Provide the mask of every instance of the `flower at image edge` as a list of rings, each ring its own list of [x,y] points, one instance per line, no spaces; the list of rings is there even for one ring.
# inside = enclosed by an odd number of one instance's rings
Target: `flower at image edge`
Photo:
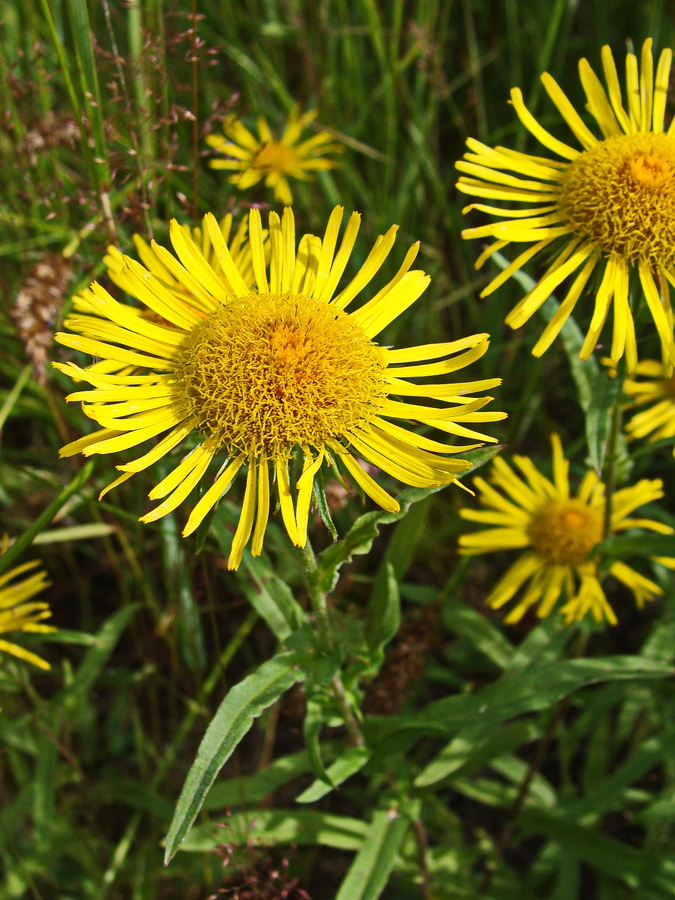
[[[275,139],[266,120],[262,116],[257,119],[258,138],[239,119],[233,116],[226,118],[222,125],[225,137],[217,134],[207,135],[207,143],[226,157],[208,160],[211,168],[234,171],[228,180],[242,191],[252,187],[264,179],[265,185],[273,189],[275,200],[285,205],[292,204],[292,196],[288,182],[289,177],[307,181],[311,178],[310,172],[324,171],[337,166],[337,162],[325,157],[342,151],[342,146],[336,143],[328,132],[321,131],[301,141],[302,133],[317,116],[317,109],[300,114],[297,105],[291,112],[281,137]]]
[[[629,400],[629,409],[636,407],[645,407],[633,414],[625,428],[629,439],[639,439],[646,438],[650,443],[665,439],[675,439],[675,375],[666,376],[662,363],[655,360],[643,360],[638,365],[632,378],[625,378],[622,390]],[[675,456],[675,440],[672,452]]]
[[[46,573],[39,570],[20,582],[16,579],[38,566],[38,561],[32,561],[14,568],[0,577],[0,634],[15,632],[51,633],[57,631],[53,626],[42,624],[43,620],[51,617],[51,611],[47,603],[30,600],[38,593],[49,585]],[[50,664],[34,653],[10,641],[0,638],[0,650],[45,670],[50,668]]]
[[[557,311],[532,350],[536,357],[546,352],[573,311],[596,268],[601,276],[594,297],[593,313],[580,356],[586,360],[595,348],[613,303],[613,334],[610,355],[615,362],[625,355],[628,372],[634,372],[637,362],[635,326],[629,299],[629,275],[636,272],[648,308],[660,338],[664,364],[669,375],[675,362],[675,346],[670,291],[675,279],[675,121],[664,133],[664,117],[672,53],[670,49],[663,50],[654,75],[650,39],[642,47],[640,72],[635,54],[628,54],[626,64],[627,108],[623,102],[616,66],[609,47],[601,49],[606,90],[585,59],[578,66],[588,108],[603,136],[599,140],[587,126],[549,73],[541,75],[545,90],[583,149],[579,150],[555,138],[528,112],[518,87],[511,90],[511,101],[522,124],[558,159],[542,158],[501,147],[491,148],[471,138],[467,143],[470,151],[456,166],[463,174],[456,187],[468,195],[527,206],[511,209],[474,202],[463,211],[479,210],[501,221],[463,231],[463,238],[495,238],[477,261],[477,268],[509,243],[530,245],[484,289],[481,296],[488,296],[537,254],[553,251],[553,259],[544,275],[507,316],[506,323],[515,329],[523,325],[566,279],[573,279]]]
[[[568,474],[569,462],[564,458],[559,436],[552,435],[553,461],[553,481],[544,476],[528,457],[513,455],[513,468],[501,456],[493,460],[489,482],[477,476],[473,481],[482,509],[461,509],[464,518],[490,527],[460,537],[461,553],[473,555],[508,550],[522,551],[521,555],[502,577],[486,599],[488,606],[499,608],[514,600],[516,604],[504,620],[515,624],[533,606],[540,618],[548,616],[561,598],[567,599],[560,610],[567,624],[580,620],[590,613],[597,622],[617,623],[617,617],[608,602],[600,580],[597,562],[591,555],[592,548],[603,539],[605,487],[593,470],[586,473],[575,496],[571,496]],[[673,529],[658,521],[631,517],[636,508],[663,497],[662,480],[644,479],[613,494],[610,535],[631,528],[644,528],[663,534],[673,534]],[[638,607],[663,592],[659,586],[621,561],[615,561],[608,571],[633,594]],[[675,568],[675,558],[659,558],[657,562]]]
[[[274,483],[283,522],[293,543],[304,547],[315,478],[323,464],[338,468],[385,510],[397,511],[398,504],[358,461],[364,460],[406,484],[426,488],[449,484],[470,465],[451,456],[495,439],[474,431],[474,424],[502,420],[504,413],[483,411],[491,397],[473,395],[496,386],[501,379],[447,383],[417,383],[412,380],[453,374],[484,355],[489,339],[484,333],[453,341],[398,350],[381,347],[372,339],[418,299],[430,281],[424,272],[410,269],[420,245],[412,245],[396,275],[356,311],[345,311],[382,267],[395,242],[396,225],[378,239],[359,272],[341,291],[337,290],[356,240],[361,216],[353,213],[338,245],[343,208],[335,207],[322,238],[304,234],[296,244],[294,215],[287,207],[282,218],[270,212],[267,240],[258,209],[248,214],[252,281],[244,278],[236,266],[215,217],[206,214],[203,229],[220,268],[213,268],[185,228],[172,221],[170,235],[177,258],[153,241],[151,251],[173,277],[172,284],[128,256],[116,278],[153,316],[117,301],[96,282],[82,296],[82,308],[65,321],[71,332],[55,335],[62,344],[99,358],[91,367],[54,363],[62,372],[93,387],[67,396],[103,428],[62,447],[63,456],[117,453],[163,436],[147,453],[117,467],[123,473],[103,493],[151,466],[187,439],[198,438],[199,442],[150,493],[150,499],[163,501],[141,519],[150,523],[175,510],[204,479],[212,461],[221,467],[191,512],[183,534],[191,534],[234,482],[239,469],[248,466],[243,503],[228,562],[235,569],[249,540],[254,556],[261,552]],[[412,420],[442,433],[477,442],[459,447],[409,430],[402,423]]]

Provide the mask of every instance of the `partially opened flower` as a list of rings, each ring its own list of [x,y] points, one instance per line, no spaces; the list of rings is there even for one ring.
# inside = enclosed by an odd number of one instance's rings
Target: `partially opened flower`
[[[51,611],[47,603],[30,599],[50,584],[43,570],[33,572],[30,576],[22,580],[16,580],[39,565],[36,560],[14,568],[0,577],[0,634],[15,632],[47,633],[56,631],[55,627],[43,624],[43,620],[51,617]],[[13,642],[2,638],[0,642],[0,650],[46,670],[50,668],[49,664],[36,654]]]
[[[75,334],[57,334],[57,341],[125,370],[102,372],[99,363],[84,369],[74,363],[54,364],[63,372],[94,387],[69,395],[103,428],[62,448],[62,456],[116,453],[162,436],[143,456],[118,466],[123,473],[106,491],[149,467],[193,435],[200,443],[151,491],[150,498],[163,501],[141,520],[151,523],[175,509],[206,477],[212,462],[219,472],[193,508],[183,534],[191,534],[230,487],[240,469],[247,467],[246,488],[228,565],[236,569],[250,539],[252,554],[260,554],[270,511],[273,482],[286,531],[296,545],[304,547],[315,479],[324,462],[342,472],[384,509],[398,510],[398,504],[359,462],[359,457],[406,484],[427,487],[451,483],[470,463],[451,456],[479,444],[460,447],[409,430],[401,423],[412,419],[443,433],[480,442],[493,439],[474,431],[474,424],[502,419],[503,413],[483,411],[491,397],[474,395],[497,385],[500,379],[422,384],[419,379],[449,375],[483,356],[489,339],[484,333],[449,342],[390,351],[373,339],[416,300],[428,286],[429,276],[411,267],[420,245],[412,246],[395,276],[352,313],[345,310],[375,277],[393,247],[397,226],[379,238],[355,278],[337,291],[356,239],[361,217],[353,213],[337,247],[343,210],[337,206],[330,217],[323,238],[305,233],[296,245],[294,215],[287,207],[282,218],[270,212],[268,264],[259,210],[249,212],[249,237],[255,287],[239,273],[215,218],[208,213],[203,221],[220,268],[213,268],[186,231],[173,221],[170,232],[177,258],[154,243],[151,249],[177,282],[170,286],[159,276],[128,257],[122,275],[126,290],[156,315],[153,319],[118,301],[95,282],[83,295],[91,313],[72,315],[65,324]]]
[[[342,148],[327,131],[321,131],[301,141],[303,132],[317,116],[317,109],[300,114],[298,106],[292,109],[281,137],[275,139],[266,120],[261,116],[257,121],[258,138],[246,128],[240,120],[233,116],[226,118],[223,124],[224,137],[217,134],[208,135],[206,141],[227,158],[210,159],[209,164],[212,168],[234,171],[228,180],[242,190],[252,187],[264,179],[265,185],[273,189],[275,199],[283,204],[292,204],[292,196],[288,181],[289,177],[309,181],[312,172],[325,171],[336,166],[338,162],[326,157],[341,152]]]
[[[568,474],[569,462],[564,458],[560,438],[553,434],[553,481],[543,475],[528,457],[513,455],[514,469],[501,456],[493,460],[490,480],[474,479],[482,509],[462,509],[461,514],[464,518],[487,525],[487,529],[460,536],[461,551],[466,554],[480,554],[508,550],[523,552],[493,588],[485,602],[494,608],[516,601],[505,622],[518,622],[529,608],[535,607],[538,617],[545,617],[561,602],[560,611],[568,624],[580,620],[590,613],[598,623],[605,619],[612,624],[618,622],[601,584],[597,561],[591,551],[604,537],[605,487],[593,470],[586,473],[575,496],[571,496]],[[631,517],[636,509],[663,496],[662,481],[643,479],[636,484],[616,491],[613,496],[609,535],[631,528],[644,528],[663,534],[673,533],[673,529],[655,520]],[[632,593],[638,606],[663,592],[658,585],[621,561],[615,561],[608,571]],[[675,558],[660,558],[659,562],[675,568]]]
[[[589,129],[550,74],[541,75],[545,89],[582,149],[565,144],[545,130],[525,107],[520,89],[511,90],[511,101],[523,125],[557,158],[542,158],[501,147],[491,148],[471,138],[467,143],[470,151],[456,167],[466,175],[459,179],[458,189],[473,196],[523,205],[512,208],[475,203],[468,207],[500,218],[497,222],[463,231],[464,238],[495,238],[476,263],[478,267],[509,243],[530,245],[482,291],[482,297],[491,294],[529,260],[544,253],[550,261],[546,272],[505,319],[513,329],[522,326],[554,291],[570,279],[560,306],[533,349],[539,357],[549,348],[597,270],[599,283],[590,293],[594,296],[592,316],[580,356],[586,360],[598,342],[610,310],[613,305],[612,361],[625,356],[628,372],[634,371],[638,360],[634,320],[629,297],[629,277],[635,273],[660,339],[664,363],[669,374],[675,362],[670,286],[675,284],[675,133],[672,125],[664,133],[664,117],[672,50],[663,50],[654,75],[650,39],[643,44],[640,73],[635,55],[627,54],[625,106],[612,53],[606,45],[602,51],[606,90],[584,58],[578,67],[588,106],[601,134],[599,138]]]
[[[643,360],[638,365],[633,377],[624,379],[623,390],[629,399],[629,409],[644,407],[633,414],[626,426],[628,437],[637,439],[646,438],[650,442],[666,439],[675,439],[675,375],[666,376],[662,363],[655,360]],[[675,440],[672,452],[675,456]]]

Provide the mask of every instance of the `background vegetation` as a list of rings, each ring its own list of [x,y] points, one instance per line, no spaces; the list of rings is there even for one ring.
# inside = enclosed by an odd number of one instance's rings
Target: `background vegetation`
[[[222,888],[240,898],[557,898],[674,898],[675,730],[671,668],[675,651],[675,596],[669,583],[663,598],[640,612],[616,589],[617,628],[565,628],[556,617],[507,628],[481,602],[506,564],[501,558],[457,559],[462,491],[452,487],[416,500],[405,517],[380,516],[356,536],[332,601],[346,627],[340,641],[357,649],[364,629],[372,635],[367,658],[344,660],[363,713],[371,757],[347,757],[355,773],[332,792],[316,778],[318,750],[339,781],[346,748],[344,730],[321,697],[309,697],[297,686],[265,710],[223,770],[184,846],[164,869],[162,846],[183,783],[207,725],[231,687],[274,655],[280,635],[270,627],[274,609],[291,593],[306,606],[300,560],[274,522],[264,556],[229,574],[223,562],[237,508],[224,503],[202,547],[180,537],[184,510],[149,526],[137,523],[158,473],[137,477],[98,503],[98,491],[112,479],[112,460],[58,459],[58,447],[83,433],[83,415],[63,402],[70,385],[41,361],[71,357],[50,342],[73,293],[104,273],[102,258],[109,243],[130,251],[133,232],[165,239],[172,215],[187,222],[273,200],[263,189],[239,193],[206,164],[205,136],[232,110],[249,122],[262,114],[278,129],[294,104],[320,108],[320,122],[345,144],[341,168],[293,188],[298,228],[320,234],[333,204],[364,213],[353,272],[378,234],[399,223],[398,248],[422,240],[420,264],[434,280],[414,309],[389,328],[385,342],[407,345],[489,331],[492,348],[471,374],[504,378],[494,406],[510,416],[491,430],[511,450],[548,460],[548,432],[558,430],[576,471],[583,471],[588,448],[579,391],[561,341],[539,361],[529,355],[540,324],[512,333],[502,323],[523,290],[513,279],[485,302],[477,296],[491,274],[472,269],[480,247],[459,238],[463,223],[454,167],[468,135],[536,153],[507,102],[509,87],[521,85],[527,104],[549,130],[566,137],[537,77],[547,69],[582,108],[576,61],[586,55],[595,67],[606,42],[620,60],[628,43],[653,36],[656,50],[673,45],[673,7],[664,0],[407,0],[249,0],[245,3],[151,0],[83,4],[80,0],[29,0],[3,5],[0,17],[3,188],[0,200],[0,527],[18,561],[41,558],[53,583],[46,594],[60,632],[29,641],[53,666],[44,674],[4,656],[0,670],[0,897],[104,900],[205,899]],[[671,445],[634,453],[632,477],[662,475],[668,487],[659,518],[674,525]],[[335,517],[342,535],[364,511],[354,498]],[[311,535],[316,548],[329,547],[331,538],[319,523]],[[579,633],[589,638],[584,659],[573,659]]]

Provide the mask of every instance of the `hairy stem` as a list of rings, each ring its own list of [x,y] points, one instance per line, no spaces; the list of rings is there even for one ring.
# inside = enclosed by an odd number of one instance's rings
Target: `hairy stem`
[[[304,566],[306,585],[315,619],[321,648],[327,653],[333,653],[335,646],[335,641],[330,618],[327,595],[320,587],[318,575],[318,569],[314,552],[308,540],[300,552]],[[359,724],[350,703],[339,673],[332,678],[332,691],[335,702],[342,716],[349,739],[350,746],[363,746],[364,740]]]

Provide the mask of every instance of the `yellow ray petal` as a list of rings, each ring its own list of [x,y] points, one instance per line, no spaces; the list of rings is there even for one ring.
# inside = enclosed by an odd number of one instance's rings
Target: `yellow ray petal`
[[[269,517],[270,505],[270,491],[269,468],[268,460],[262,460],[258,461],[258,470],[257,481],[258,489],[256,518],[251,545],[251,552],[252,556],[259,556],[262,551],[264,536]]]
[[[253,527],[257,493],[257,475],[258,467],[256,461],[250,460],[245,492],[238,523],[233,539],[227,565],[229,570],[236,570],[240,565],[244,549],[249,539]]]
[[[232,460],[222,473],[216,479],[214,483],[204,494],[196,504],[189,517],[182,535],[186,537],[193,533],[201,523],[207,514],[230,488],[236,475],[246,460],[246,456],[242,455]]]

